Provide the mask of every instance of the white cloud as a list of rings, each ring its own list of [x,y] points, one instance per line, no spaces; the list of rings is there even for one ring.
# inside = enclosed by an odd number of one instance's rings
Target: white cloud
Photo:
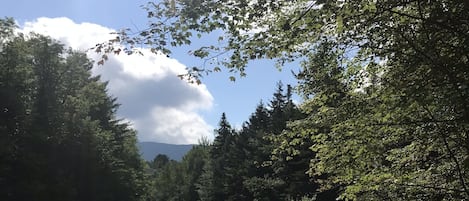
[[[95,66],[92,72],[96,75],[100,74],[103,81],[109,81],[109,93],[117,97],[121,106],[118,112],[119,116],[130,121],[138,132],[139,140],[182,144],[195,143],[204,136],[212,137],[213,127],[207,124],[197,111],[207,110],[213,107],[213,97],[204,85],[193,85],[180,80],[176,75],[186,73],[185,66],[176,60],[160,55],[153,54],[145,49],[141,49],[145,56],[135,55],[111,55],[104,66]],[[105,41],[113,37],[109,34],[115,30],[100,25],[89,23],[76,23],[67,18],[39,18],[32,22],[26,22],[22,29],[26,32],[34,32],[50,36],[75,49],[86,50],[98,43]],[[88,55],[92,58],[99,57],[94,53],[89,51]]]

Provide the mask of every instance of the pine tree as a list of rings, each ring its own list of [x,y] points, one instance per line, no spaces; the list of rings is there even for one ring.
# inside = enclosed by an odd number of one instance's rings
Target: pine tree
[[[287,97],[284,93],[283,84],[280,80],[277,84],[277,88],[275,93],[273,94],[273,98],[270,103],[270,118],[271,118],[270,122],[270,126],[271,126],[270,130],[272,134],[278,134],[282,132],[285,128],[287,119],[286,118],[285,113],[285,109],[288,103]]]
[[[226,115],[227,114],[223,113],[222,114],[218,127],[219,126],[215,131],[216,136],[212,146],[212,148],[210,152],[211,158],[221,158],[226,154],[229,149],[229,143],[231,142],[233,134],[233,129],[232,129],[230,124],[227,120]]]
[[[218,129],[215,130],[216,135],[212,147],[210,151],[210,156],[212,164],[213,177],[214,179],[213,184],[214,189],[213,196],[214,200],[225,200],[227,196],[228,187],[229,185],[227,181],[226,169],[229,168],[230,163],[229,158],[231,145],[233,138],[233,130],[231,126],[227,120],[225,112],[223,113],[220,120]]]

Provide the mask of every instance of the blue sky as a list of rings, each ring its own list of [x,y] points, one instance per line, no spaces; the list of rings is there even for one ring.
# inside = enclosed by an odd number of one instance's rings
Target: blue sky
[[[175,75],[179,72],[183,72],[184,65],[189,66],[198,65],[202,63],[186,53],[192,47],[181,47],[174,50],[170,60],[161,57],[146,55],[142,58],[113,58],[103,67],[93,72],[97,74],[102,74],[103,79],[110,81],[110,93],[118,98],[118,102],[123,103],[118,115],[132,122],[139,133],[139,140],[144,141],[155,141],[180,144],[195,143],[203,135],[213,139],[212,129],[216,127],[222,112],[226,112],[229,121],[235,126],[240,126],[243,121],[247,120],[261,99],[266,102],[271,98],[277,83],[280,79],[284,84],[297,84],[290,71],[295,65],[287,66],[281,73],[274,67],[272,61],[263,60],[251,62],[247,69],[247,77],[239,79],[235,82],[228,81],[229,74],[224,72],[211,74],[202,79],[203,86],[191,86],[176,79]],[[147,22],[145,11],[140,7],[148,1],[142,0],[112,0],[7,0],[1,3],[0,12],[3,17],[13,17],[23,29],[45,34],[49,34],[64,43],[78,49],[86,49],[98,36],[120,28],[143,29]],[[193,41],[195,45],[203,43],[208,41]],[[138,65],[138,68],[130,65]]]

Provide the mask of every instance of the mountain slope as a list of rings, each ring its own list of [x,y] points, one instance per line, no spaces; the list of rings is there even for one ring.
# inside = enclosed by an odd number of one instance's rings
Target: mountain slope
[[[161,143],[153,142],[139,142],[138,145],[140,152],[141,153],[143,158],[147,161],[149,161],[153,160],[156,155],[161,154],[165,154],[171,159],[180,161],[185,154],[191,149],[192,149],[193,145],[178,145]]]

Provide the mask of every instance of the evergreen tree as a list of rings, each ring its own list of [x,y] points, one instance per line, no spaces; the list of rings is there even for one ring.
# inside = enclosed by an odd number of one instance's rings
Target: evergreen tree
[[[287,119],[286,121],[285,109],[288,103],[287,101],[287,97],[284,93],[283,84],[280,80],[277,84],[277,88],[275,93],[273,94],[273,98],[270,103],[270,126],[271,126],[270,130],[272,134],[278,134],[282,132],[284,128],[285,130]]]
[[[229,188],[228,177],[226,173],[226,169],[229,168],[230,162],[229,158],[230,158],[231,145],[230,145],[233,141],[233,130],[231,126],[227,120],[225,112],[223,113],[220,120],[218,129],[215,130],[216,135],[212,147],[210,151],[210,156],[213,168],[212,168],[214,180],[213,182],[214,188],[213,196],[214,200],[225,200],[227,197],[227,192]]]
[[[227,153],[229,149],[229,143],[231,142],[233,135],[233,129],[232,129],[230,124],[227,120],[226,115],[227,114],[223,113],[222,114],[218,127],[219,126],[215,131],[216,136],[212,146],[212,150],[211,148],[210,153],[211,158],[223,158]]]
[[[283,89],[283,84],[279,82],[268,109],[261,103],[257,106],[256,110],[252,115],[241,132],[241,135],[247,138],[249,149],[245,160],[249,162],[246,167],[248,171],[243,182],[245,187],[255,199],[262,200],[280,200],[287,199],[293,192],[284,189],[292,188],[286,178],[292,178],[288,175],[297,173],[284,170],[280,175],[279,164],[272,164],[271,156],[275,146],[278,146],[271,140],[276,136],[281,134],[286,127],[287,122],[301,117],[301,114],[291,100],[292,92],[291,86],[288,85],[286,94]],[[304,181],[310,180],[303,170],[301,177]],[[307,182],[299,185],[303,187],[311,184]],[[299,195],[305,195],[305,193],[299,193]],[[262,183],[265,185],[260,185]]]
[[[114,114],[117,107],[115,100],[106,94],[106,84],[99,82],[99,78],[90,76],[91,63],[83,52],[65,51],[62,45],[46,37],[34,34],[26,36],[22,34],[15,35],[8,29],[2,29],[0,59],[0,105],[2,109],[0,129],[2,133],[0,143],[8,145],[1,149],[0,178],[0,195],[3,200],[146,200],[147,183],[143,169],[144,165],[137,150],[135,132],[127,125],[115,120]],[[9,20],[0,20],[0,25],[12,25]]]

